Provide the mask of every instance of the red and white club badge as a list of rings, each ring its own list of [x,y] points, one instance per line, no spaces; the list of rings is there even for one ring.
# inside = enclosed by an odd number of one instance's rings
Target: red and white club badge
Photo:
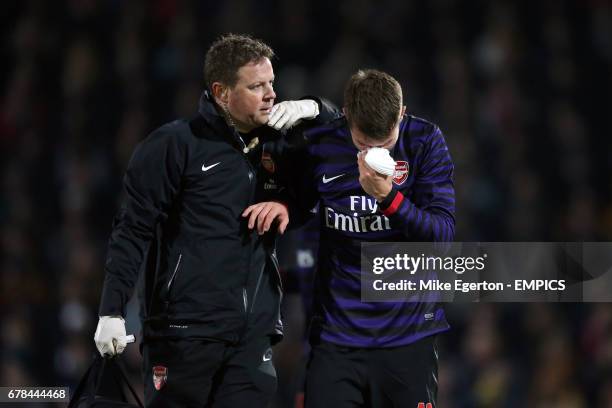
[[[409,165],[407,161],[396,161],[395,172],[394,171],[393,181],[396,185],[400,185],[404,183],[408,177],[409,171]]]
[[[166,383],[167,379],[168,371],[167,367],[163,366],[154,366],[153,369],[153,382],[156,390],[160,390]]]
[[[262,154],[261,163],[264,169],[270,173],[274,173],[275,171],[275,164],[270,153],[263,151]]]

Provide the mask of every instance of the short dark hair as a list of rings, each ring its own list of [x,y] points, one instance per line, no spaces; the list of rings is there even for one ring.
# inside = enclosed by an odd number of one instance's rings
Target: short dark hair
[[[260,40],[247,35],[229,34],[221,35],[211,46],[206,53],[204,68],[204,75],[207,87],[211,90],[213,82],[219,82],[232,87],[235,85],[238,79],[238,69],[251,62],[257,62],[264,58],[271,59],[274,55],[272,48]]]
[[[355,126],[369,137],[376,140],[384,140],[390,133],[398,121],[398,117],[402,106],[402,90],[398,81],[388,74],[377,70],[366,69],[357,71],[348,81],[344,93],[344,105],[349,126]]]

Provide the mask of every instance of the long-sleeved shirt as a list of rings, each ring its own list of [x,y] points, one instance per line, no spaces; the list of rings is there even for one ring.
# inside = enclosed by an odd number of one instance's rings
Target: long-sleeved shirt
[[[285,166],[299,206],[306,211],[319,202],[318,214],[321,234],[315,283],[314,318],[312,336],[318,339],[352,347],[394,347],[409,344],[419,339],[449,329],[442,305],[424,298],[409,302],[361,302],[361,242],[380,242],[425,241],[444,242],[453,240],[455,223],[454,214],[455,203],[453,180],[454,167],[443,135],[438,127],[422,119],[407,115],[401,121],[398,141],[390,153],[396,164],[392,193],[380,203],[366,193],[360,185],[357,158],[358,149],[354,146],[345,118],[338,119],[327,125],[316,127],[304,132],[303,145],[284,157]]]

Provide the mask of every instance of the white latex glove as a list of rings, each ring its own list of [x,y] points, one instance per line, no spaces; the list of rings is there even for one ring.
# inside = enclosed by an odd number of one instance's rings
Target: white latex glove
[[[318,116],[319,112],[319,108],[318,103],[310,99],[304,99],[306,100],[290,101],[285,101],[273,106],[267,125],[277,130],[287,130],[294,126],[303,119],[312,119]]]
[[[125,322],[123,318],[119,316],[100,316],[94,338],[95,343],[98,350],[103,357],[106,355],[114,356],[122,353],[127,345],[127,343],[131,343],[135,341],[133,335],[126,336]]]

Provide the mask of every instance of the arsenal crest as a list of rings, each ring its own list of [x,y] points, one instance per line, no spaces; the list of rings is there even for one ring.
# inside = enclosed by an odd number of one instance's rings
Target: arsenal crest
[[[400,185],[404,183],[408,177],[409,170],[409,166],[407,161],[396,161],[395,172],[394,171],[393,181],[396,185]]]
[[[274,173],[275,171],[275,164],[272,158],[270,153],[263,151],[262,154],[261,163],[264,169],[270,173]]]
[[[167,367],[163,366],[154,366],[153,369],[153,382],[156,390],[160,390],[166,383],[168,372],[168,371]]]

